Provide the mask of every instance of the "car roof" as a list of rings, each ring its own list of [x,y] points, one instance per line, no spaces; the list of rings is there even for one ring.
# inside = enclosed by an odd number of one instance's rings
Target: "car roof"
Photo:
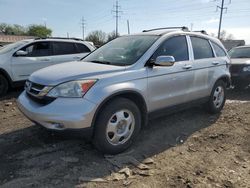
[[[208,35],[205,30],[197,31],[189,31],[188,28],[184,27],[180,27],[179,30],[177,27],[176,29],[174,28],[172,29],[171,27],[170,29],[166,28],[162,28],[149,30],[145,30],[142,32],[134,34],[132,35],[153,35],[157,36],[172,35],[180,35],[182,34],[195,36],[203,38],[205,38],[214,42],[221,44],[220,40],[214,37]]]

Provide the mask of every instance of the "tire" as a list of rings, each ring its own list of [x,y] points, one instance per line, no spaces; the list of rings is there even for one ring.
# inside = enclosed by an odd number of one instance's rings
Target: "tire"
[[[133,142],[140,131],[141,127],[141,114],[139,109],[135,103],[128,99],[124,98],[117,98],[112,101],[103,107],[103,109],[99,113],[95,125],[94,136],[93,143],[97,149],[103,153],[112,154],[116,154],[122,152],[128,148]]]
[[[4,76],[0,74],[0,97],[4,96],[7,92],[9,87],[8,81]]]
[[[206,107],[209,113],[214,114],[218,113],[223,109],[226,99],[226,83],[221,80],[220,80],[215,83],[215,84],[210,95],[209,101],[207,102]]]

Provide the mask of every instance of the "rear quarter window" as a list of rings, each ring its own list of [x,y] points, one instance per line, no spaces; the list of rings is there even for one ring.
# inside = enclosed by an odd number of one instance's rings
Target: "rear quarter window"
[[[191,38],[192,45],[193,49],[194,57],[195,60],[199,59],[212,58],[214,57],[213,50],[212,52],[212,47],[210,45],[209,41],[206,39],[205,39],[198,37],[191,36],[190,38]]]
[[[90,51],[90,49],[86,46],[85,45],[80,43],[76,43],[77,51],[79,53],[89,53]]]
[[[226,52],[217,44],[213,42],[211,42],[217,57],[225,57],[226,56]]]

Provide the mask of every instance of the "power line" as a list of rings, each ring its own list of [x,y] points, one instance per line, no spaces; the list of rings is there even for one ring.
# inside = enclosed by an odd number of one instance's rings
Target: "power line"
[[[118,0],[116,0],[116,5],[113,7],[116,9],[111,11],[114,13],[115,13],[116,23],[116,31],[115,29],[116,33],[116,38],[118,35],[118,20],[120,17],[120,13],[122,13],[122,11],[120,11],[121,7],[120,8]]]

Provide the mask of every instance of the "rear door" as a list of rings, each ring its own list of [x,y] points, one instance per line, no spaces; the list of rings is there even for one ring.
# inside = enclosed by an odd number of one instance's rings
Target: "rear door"
[[[75,43],[71,42],[64,42],[54,41],[53,44],[53,59],[55,64],[66,62],[74,61],[78,59],[77,56],[77,49]]]
[[[26,80],[29,76],[29,75],[38,70],[45,67],[49,66],[53,64],[52,57],[52,49],[51,42],[45,41],[38,41],[40,42],[35,42],[26,46],[19,50],[27,51],[25,52],[29,53],[25,56],[15,56],[15,54],[14,53],[11,61],[12,71],[12,73],[15,81],[22,80]]]
[[[159,56],[165,55],[174,57],[176,62],[173,66],[166,67],[162,67],[158,66],[148,67],[148,96],[150,111],[161,109],[190,101],[190,91],[192,90],[192,86],[194,75],[192,63],[189,59],[189,53],[187,40],[185,35],[181,35],[172,37],[163,42],[153,55],[151,59],[154,60]]]
[[[193,66],[195,71],[193,84],[194,84],[192,95],[196,98],[201,98],[209,96],[210,94],[211,81],[214,81],[213,77],[215,76],[215,70],[219,63],[216,58],[209,40],[206,39],[201,37],[195,36],[190,36],[190,40],[192,45],[193,53]]]
[[[53,60],[55,64],[66,62],[75,61],[79,60],[85,56],[87,55],[90,50],[84,45],[79,43],[69,42],[62,42],[54,41],[53,44]]]

